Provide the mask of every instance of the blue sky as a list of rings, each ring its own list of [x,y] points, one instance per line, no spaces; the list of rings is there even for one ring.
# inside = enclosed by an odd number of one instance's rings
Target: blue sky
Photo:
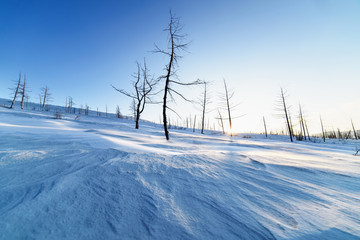
[[[162,31],[169,21],[169,8],[180,18],[191,45],[180,62],[178,74],[181,80],[190,81],[200,78],[212,82],[210,88],[212,99],[211,109],[216,110],[219,106],[219,96],[222,90],[222,82],[225,78],[230,88],[236,92],[234,102],[241,103],[233,115],[247,114],[235,121],[234,128],[240,131],[261,131],[261,117],[267,117],[271,129],[282,129],[282,120],[276,117],[275,107],[280,87],[287,89],[294,118],[297,113],[297,105],[301,103],[308,118],[309,124],[314,131],[319,130],[318,118],[321,113],[328,128],[349,128],[350,117],[360,126],[360,111],[356,111],[360,103],[360,1],[325,1],[321,0],[303,1],[132,1],[28,1],[1,0],[0,8],[0,97],[9,97],[11,81],[17,78],[19,71],[26,75],[31,89],[31,100],[36,102],[41,87],[46,85],[51,89],[54,104],[64,104],[66,96],[72,96],[78,106],[88,104],[93,109],[105,109],[106,104],[111,112],[118,104],[124,113],[129,113],[130,100],[113,90],[111,84],[131,91],[131,75],[136,69],[135,61],[141,61],[145,56],[154,76],[160,76],[167,58],[152,53],[155,44],[165,47],[167,34]],[[174,108],[182,115],[199,114],[198,110],[180,101]],[[142,116],[147,119],[158,121],[161,111],[159,107],[151,106]],[[182,90],[188,97],[196,99],[202,89],[196,87]],[[213,118],[214,111],[208,115]]]

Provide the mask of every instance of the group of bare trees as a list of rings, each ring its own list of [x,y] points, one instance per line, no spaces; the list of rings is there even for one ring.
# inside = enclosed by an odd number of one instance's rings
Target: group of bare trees
[[[162,102],[162,122],[166,139],[169,140],[169,124],[168,111],[173,112],[181,118],[174,109],[169,106],[169,103],[175,101],[175,97],[178,97],[184,101],[194,103],[193,100],[190,100],[179,91],[179,87],[184,86],[204,85],[204,91],[201,99],[198,99],[198,102],[201,107],[201,133],[204,134],[205,124],[205,115],[209,112],[208,105],[210,103],[208,95],[208,82],[199,79],[189,82],[184,82],[180,80],[176,73],[179,66],[179,59],[181,59],[183,53],[187,48],[189,44],[186,40],[186,36],[182,31],[183,27],[180,23],[179,18],[175,17],[170,11],[170,20],[168,25],[164,30],[168,35],[167,44],[166,48],[161,48],[155,45],[154,53],[159,53],[166,56],[168,60],[164,68],[164,74],[157,78],[149,78],[149,76],[145,61],[143,67],[137,62],[137,73],[134,75],[135,79],[132,84],[134,91],[131,93],[119,88],[112,86],[115,90],[133,99],[132,103],[135,120],[135,128],[138,129],[140,116],[144,109],[146,103],[156,103],[156,101],[152,101],[151,97],[156,95],[153,90],[161,83],[163,83],[163,87],[161,91],[163,94],[161,104]],[[218,120],[220,121],[224,134],[224,120],[229,120],[230,133],[232,137],[233,133],[232,126],[232,112],[236,105],[233,105],[232,99],[234,92],[229,92],[225,79],[224,84],[225,93],[223,99],[226,107],[221,109],[226,110],[227,117],[223,117],[218,109],[219,116]],[[196,115],[194,116],[193,130],[195,131],[196,119]],[[187,127],[192,124],[192,121],[187,120]]]
[[[211,102],[209,96],[209,83],[203,80],[198,79],[194,81],[187,82],[181,81],[176,73],[179,67],[179,61],[182,57],[183,52],[188,48],[189,43],[186,39],[186,35],[182,32],[183,28],[179,19],[170,12],[170,20],[167,26],[164,30],[168,35],[167,46],[161,48],[156,44],[154,52],[166,56],[167,60],[163,70],[165,73],[156,78],[150,73],[145,58],[142,64],[136,63],[137,70],[133,75],[132,87],[133,91],[130,92],[112,85],[113,88],[120,93],[132,99],[131,106],[135,122],[135,128],[138,129],[141,115],[144,111],[147,104],[151,104],[162,103],[162,122],[166,139],[169,140],[169,130],[170,123],[168,111],[173,112],[181,118],[174,109],[169,106],[171,102],[174,102],[177,96],[187,102],[195,103],[180,92],[180,87],[184,86],[186,87],[198,85],[203,85],[203,93],[197,102],[201,108],[201,134],[204,134],[206,123],[206,116],[210,111],[217,110],[218,116],[216,119],[224,134],[225,132],[224,122],[228,120],[230,136],[233,136],[233,111],[239,105],[234,103],[234,92],[229,89],[225,80],[223,81],[224,87],[224,93],[221,98],[222,106],[212,110],[208,107]],[[295,138],[299,140],[310,140],[310,136],[306,120],[300,103],[298,119],[299,127],[297,131],[295,129],[287,100],[287,93],[281,87],[278,107],[281,112],[281,116],[284,120],[287,132],[292,143]],[[21,108],[23,109],[29,98],[27,93],[29,92],[25,76],[21,79],[21,73],[19,73],[19,77],[13,89],[13,96],[11,104],[8,108],[12,109],[17,99],[21,94]],[[41,111],[49,110],[49,103],[51,100],[51,94],[48,87],[46,86],[41,89],[39,96],[39,107]],[[75,113],[75,104],[72,97],[66,97],[65,112],[71,113]],[[186,120],[186,127],[192,127],[195,132],[196,120],[196,114],[193,119]],[[325,131],[321,117],[320,118],[323,142],[329,136]],[[84,110],[86,116],[89,112],[89,107],[87,104],[84,109],[82,106],[78,108],[79,114]],[[359,139],[357,132],[352,121],[351,122],[353,134],[355,139]],[[268,127],[263,116],[263,122],[266,138],[268,135]],[[116,117],[123,118],[118,105],[116,108]],[[162,93],[162,100],[158,102],[155,98],[160,93]],[[101,116],[101,113],[97,110],[97,116]],[[338,129],[339,137],[342,133]],[[331,134],[336,135],[335,130]],[[106,117],[107,115],[107,105],[106,107]],[[346,136],[350,135],[351,131]]]
[[[292,120],[290,112],[290,108],[287,102],[287,95],[285,90],[282,87],[280,90],[280,96],[278,104],[278,110],[280,110],[283,120],[284,118],[286,129],[292,143],[295,137],[298,140],[307,140],[311,141],[311,137],[309,132],[308,125],[303,112],[301,105],[299,103],[299,113],[298,117],[299,123],[299,129],[300,130],[296,131]],[[353,133],[353,137],[355,140],[359,139],[357,132],[351,119],[351,125],[352,129],[344,132],[339,129],[336,131],[333,129],[330,131],[325,130],[322,118],[320,115],[321,137],[325,143],[326,138],[330,138],[347,139],[351,138],[351,132]],[[265,131],[265,135],[267,136],[267,128],[264,116],[263,119]]]
[[[30,91],[28,88],[26,76],[25,74],[22,80],[22,75],[20,71],[18,80],[16,80],[13,88],[9,89],[12,90],[12,100],[10,106],[7,108],[11,109],[13,108],[16,102],[20,95],[21,100],[20,105],[21,103],[21,109],[28,108],[28,104],[30,98],[28,94]],[[45,110],[49,111],[49,105],[48,105],[52,98],[48,87],[46,86],[40,89],[39,98],[39,109],[43,111]]]
[[[155,45],[155,49],[154,52],[162,54],[168,57],[168,62],[164,67],[165,74],[155,79],[154,77],[150,77],[145,60],[143,67],[137,62],[137,72],[134,77],[135,79],[132,84],[135,92],[131,93],[119,88],[112,86],[115,90],[133,99],[132,105],[133,104],[135,119],[135,128],[139,129],[139,122],[141,113],[144,111],[146,103],[151,103],[153,102],[150,97],[156,95],[153,91],[156,86],[162,82],[164,82],[162,107],[162,113],[164,132],[166,139],[169,140],[167,109],[175,113],[177,112],[168,106],[169,101],[174,101],[174,94],[187,101],[191,101],[181,93],[179,91],[176,86],[189,86],[198,85],[203,83],[199,80],[191,82],[183,82],[176,76],[176,69],[178,66],[178,61],[181,57],[181,53],[187,48],[189,43],[186,40],[186,35],[182,33],[182,26],[180,23],[179,18],[175,17],[170,11],[170,21],[166,29],[164,29],[168,34],[168,46],[163,49]]]
[[[41,88],[41,93],[39,94],[40,104],[40,108],[43,112],[44,110],[48,111],[50,109],[49,104],[49,103],[52,99],[52,95],[49,91],[49,90],[48,86],[44,86],[46,87]]]
[[[19,74],[19,78],[15,83],[15,87],[11,89],[13,92],[13,99],[9,108],[12,109],[15,104],[15,102],[19,95],[21,95],[21,109],[23,109],[25,104],[27,105],[29,97],[27,93],[26,82],[26,75],[24,76],[23,81],[22,83],[21,80],[21,71]]]

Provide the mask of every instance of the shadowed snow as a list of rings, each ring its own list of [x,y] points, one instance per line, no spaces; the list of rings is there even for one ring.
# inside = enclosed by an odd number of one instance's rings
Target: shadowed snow
[[[272,140],[255,135],[251,139],[231,138],[227,136],[194,134],[190,131],[171,131],[171,142],[165,140],[160,126],[148,123],[141,123],[140,130],[134,130],[132,121],[83,116],[77,122],[72,115],[64,116],[66,120],[54,120],[50,115],[0,109],[0,239],[295,239],[360,239],[360,158],[350,155],[356,143],[340,144],[289,143],[279,136]]]

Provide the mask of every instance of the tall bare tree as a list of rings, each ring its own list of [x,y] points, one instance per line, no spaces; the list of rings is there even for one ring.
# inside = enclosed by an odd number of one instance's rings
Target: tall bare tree
[[[48,110],[49,107],[48,104],[50,102],[51,98],[51,92],[50,94],[49,89],[46,85],[45,87],[41,88],[41,92],[40,97],[41,95],[40,99],[43,98],[42,99],[42,101],[40,100],[40,101],[41,109],[42,111],[47,110]]]
[[[323,141],[325,142],[325,138],[326,138],[324,129],[323,124],[323,122],[321,117],[320,115],[320,120],[322,132]]]
[[[283,89],[284,88],[281,88],[281,92],[280,99],[284,116],[286,123],[287,128],[289,133],[289,136],[292,143],[293,141],[293,130],[291,120],[291,118],[288,107],[286,103],[286,95]]]
[[[120,110],[120,108],[117,104],[116,110],[116,114],[117,118],[123,118]]]
[[[182,33],[182,26],[179,19],[174,16],[170,10],[170,21],[167,28],[163,30],[168,33],[168,46],[166,50],[161,49],[155,45],[155,52],[160,53],[166,55],[169,59],[168,65],[167,63],[164,70],[166,74],[160,78],[165,79],[164,93],[163,98],[163,123],[165,136],[167,140],[169,140],[169,136],[167,120],[167,111],[168,109],[174,112],[168,105],[168,96],[174,101],[173,94],[177,95],[186,101],[190,101],[186,98],[173,87],[176,85],[188,86],[200,84],[201,83],[200,79],[193,82],[185,83],[176,80],[176,68],[178,65],[178,61],[181,57],[180,53],[188,47],[189,43],[185,42],[186,38],[186,35]]]
[[[223,81],[224,83],[224,87],[225,93],[224,97],[221,97],[221,100],[226,107],[221,109],[228,111],[227,112],[227,119],[226,117],[222,117],[223,120],[228,120],[229,122],[230,137],[231,136],[233,136],[233,124],[232,120],[241,117],[245,115],[243,115],[234,117],[232,114],[235,110],[239,105],[239,103],[235,104],[233,103],[234,91],[229,91],[228,87],[226,83],[225,79]]]
[[[84,112],[85,110],[85,115],[88,115],[89,113],[90,108],[86,103],[85,105],[85,109]]]
[[[21,71],[19,74],[19,78],[17,82],[16,87],[14,89],[14,95],[13,100],[9,108],[12,109],[14,105],[18,94],[20,89],[21,81]]]
[[[210,103],[210,101],[208,95],[208,82],[204,81],[203,80],[204,88],[204,92],[203,90],[202,98],[198,100],[202,109],[201,130],[201,134],[204,134],[205,122],[205,114],[209,112],[208,111],[207,108]]]
[[[265,135],[267,139],[268,134],[267,133],[267,128],[265,120],[265,118],[263,115],[263,122],[265,131]]]
[[[159,81],[154,79],[154,78],[149,76],[149,70],[147,67],[145,59],[144,60],[144,65],[142,66],[141,67],[139,63],[137,63],[137,72],[134,76],[136,80],[132,84],[134,88],[135,92],[136,93],[130,93],[126,91],[123,89],[119,89],[113,86],[112,87],[117,91],[135,100],[136,109],[135,124],[135,128],[138,129],[139,127],[139,122],[141,113],[143,113],[145,106],[146,103],[151,101],[150,97],[152,91],[156,85]]]
[[[351,118],[352,130],[353,128],[354,137],[357,141],[358,137],[358,136],[353,123],[352,119]]]
[[[21,90],[21,94],[22,98],[21,103],[21,109],[25,108],[24,107],[26,92],[26,74],[24,77],[23,85],[22,83]]]
[[[76,103],[72,100],[74,99],[70,96],[68,96],[66,101],[67,103],[67,108],[66,106],[67,112],[72,113],[75,111],[74,105],[75,107]]]
[[[305,127],[309,141],[311,140],[310,137],[309,130],[308,129],[307,122],[308,121],[304,120]]]
[[[231,136],[233,135],[232,128],[231,110],[230,106],[230,102],[229,102],[233,95],[229,96],[229,93],[227,87],[226,82],[224,79],[224,83],[226,98],[226,100],[228,115],[229,124],[230,128],[230,132]]]
[[[300,103],[299,106],[299,116],[300,128],[301,132],[303,132],[304,139],[307,140],[305,128],[305,123],[302,110]]]

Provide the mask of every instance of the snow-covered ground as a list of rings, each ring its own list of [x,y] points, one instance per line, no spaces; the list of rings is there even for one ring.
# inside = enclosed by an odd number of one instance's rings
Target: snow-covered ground
[[[286,137],[276,136],[266,139],[260,135],[253,135],[249,138],[223,136],[219,134],[204,134],[194,133],[190,130],[171,130],[171,140],[166,142],[160,125],[141,122],[139,130],[135,130],[133,121],[83,115],[75,121],[75,115],[65,115],[63,120],[53,119],[53,113],[15,110],[0,108],[0,239],[291,239],[295,240],[316,239],[360,239],[360,156],[352,156],[360,142],[355,141],[322,143],[300,142],[290,143]]]

